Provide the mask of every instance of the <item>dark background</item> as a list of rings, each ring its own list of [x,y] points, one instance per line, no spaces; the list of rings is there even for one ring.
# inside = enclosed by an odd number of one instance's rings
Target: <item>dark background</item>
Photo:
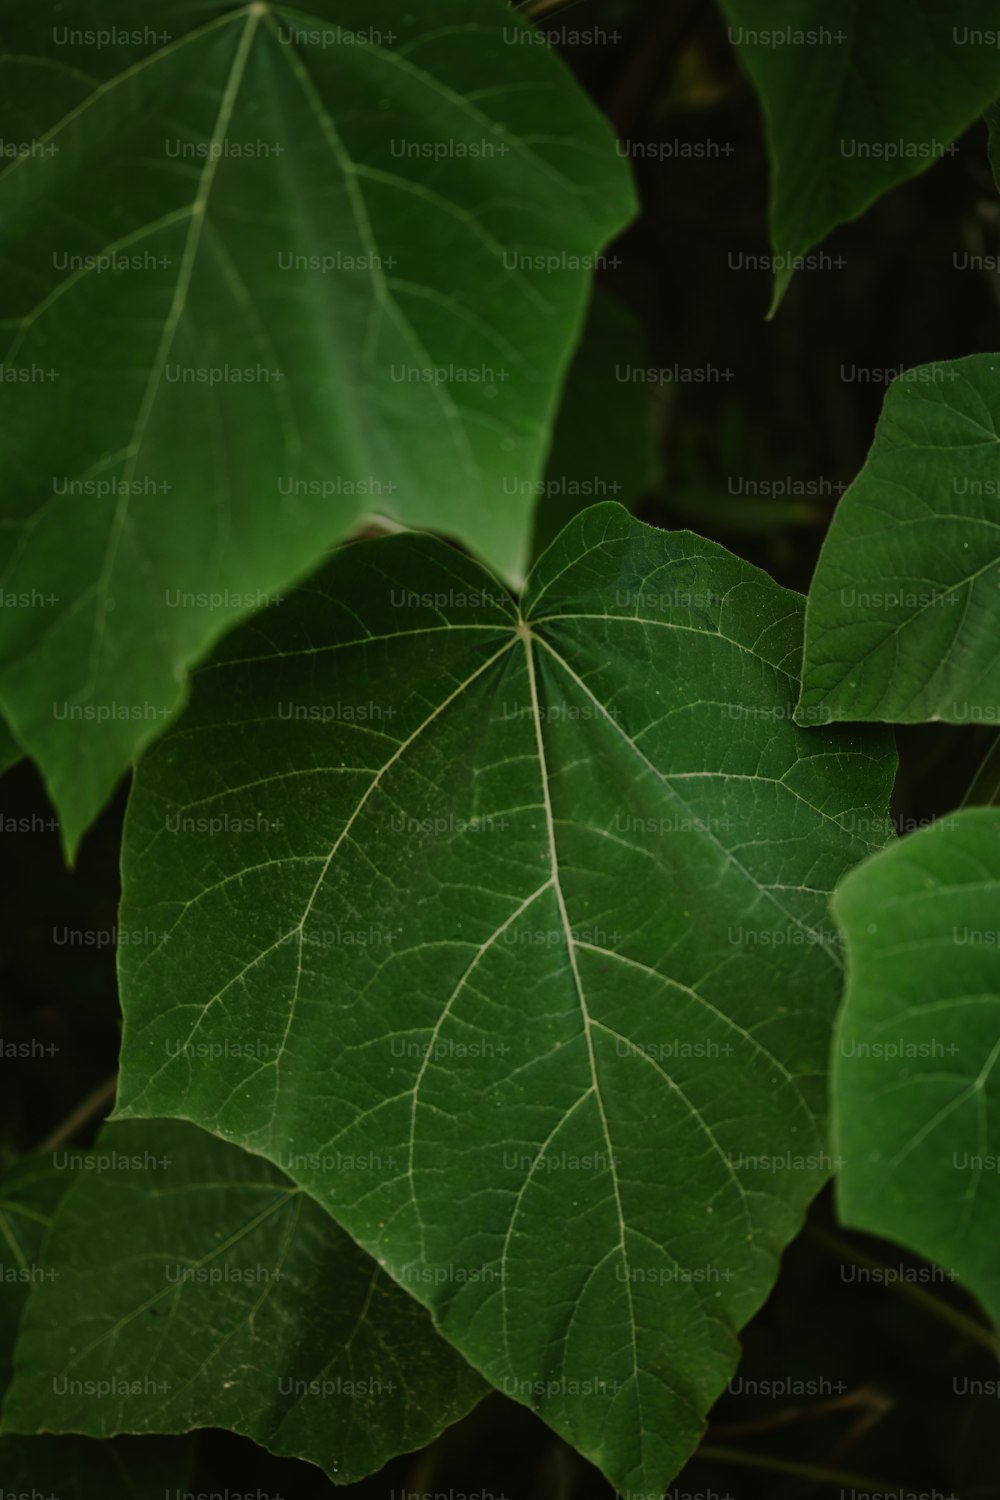
[[[734,256],[767,256],[768,170],[758,106],[712,5],[664,0],[585,0],[546,8],[536,18],[554,30],[594,28],[603,39],[560,49],[627,142],[700,144],[701,155],[633,161],[644,213],[614,249],[622,264],[601,276],[604,291],[632,310],[642,325],[648,365],[731,369],[732,379],[702,384],[677,382],[648,391],[655,463],[637,512],[655,525],[692,527],[764,567],[783,583],[805,591],[836,498],[864,462],[885,391],[885,379],[845,379],[845,371],[891,369],[998,348],[1000,278],[955,267],[963,253],[1000,253],[1000,200],[986,160],[984,126],[975,126],[952,155],[890,194],[822,247],[839,265],[796,275],[775,319],[767,322],[770,273],[734,269]],[[998,1375],[989,1353],[961,1321],[983,1314],[945,1279],[923,1286],[930,1299],[897,1287],[858,1284],[853,1268],[859,1252],[893,1267],[921,1265],[893,1246],[836,1230],[828,1192],[787,1254],[772,1298],[745,1334],[741,1377],[811,1381],[813,1394],[780,1399],[730,1393],[715,1408],[705,1445],[730,1457],[697,1456],[667,1492],[672,1500],[768,1500],[889,1490],[984,1500],[1000,1497],[1000,1408],[995,1400],[954,1396],[953,1380]],[[22,831],[3,832],[4,866],[14,876],[3,906],[0,1021],[5,1042],[38,1039],[41,1056],[0,1063],[5,1087],[2,1147],[7,1157],[39,1147],[80,1103],[113,1079],[119,1032],[113,950],[68,945],[66,930],[110,932],[116,921],[118,858],[125,789],[86,839],[75,871],[65,870],[53,815],[33,768],[21,764],[0,780],[0,816],[30,821]],[[403,1492],[498,1500],[608,1500],[610,1487],[526,1409],[495,1395],[425,1451],[403,1458],[347,1493],[379,1500],[403,1500]],[[904,830],[958,805],[989,742],[988,732],[934,725],[898,731],[901,765],[895,810]],[[289,1500],[321,1500],[340,1493],[309,1465],[275,1459],[228,1433],[205,1433],[199,1438],[199,1489],[259,1490]],[[799,481],[808,492],[760,498],[740,493],[739,479]],[[99,1109],[73,1138],[89,1141]]]

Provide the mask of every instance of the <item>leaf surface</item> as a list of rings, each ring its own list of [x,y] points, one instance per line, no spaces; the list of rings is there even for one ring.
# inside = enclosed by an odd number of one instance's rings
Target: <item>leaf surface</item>
[[[915,0],[902,8],[892,0],[867,0],[843,6],[834,0],[721,0],[735,42],[760,96],[767,126],[772,175],[771,235],[776,259],[774,308],[780,301],[797,264],[839,224],[856,218],[887,190],[927,168],[955,148],[953,142],[1000,92],[1000,48],[996,46],[997,16],[992,0],[969,0],[959,10],[931,0]]]
[[[520,21],[496,0],[439,0],[431,23],[418,6],[377,24],[361,0],[319,0],[310,8],[169,0],[142,26],[125,0],[102,6],[100,28],[123,42],[86,44],[96,25],[91,5],[75,0],[52,17],[4,0],[10,54],[0,59],[22,153],[5,159],[0,176],[5,485],[0,582],[31,605],[3,610],[0,622],[0,703],[19,740],[40,763],[72,849],[135,754],[180,707],[187,668],[237,619],[261,608],[371,514],[456,536],[511,579],[522,576],[557,393],[585,312],[589,260],[631,214],[633,192],[604,125],[549,49],[503,44]],[[533,266],[550,255],[566,263],[554,273]]]
[[[850,873],[836,892],[835,912],[847,938],[849,984],[837,1028],[832,1085],[837,1150],[845,1161],[837,1177],[838,1204],[844,1223],[902,1243],[957,1274],[981,1300],[995,1324],[1000,1324],[1000,1032],[1000,814],[993,808],[955,813],[885,849]]]
[[[737,1359],[736,1330],[762,1302],[807,1203],[825,1177],[825,1067],[842,972],[826,896],[844,870],[883,839],[893,752],[877,731],[801,732],[791,723],[803,601],[709,541],[650,529],[610,503],[584,512],[544,555],[531,577],[522,610],[477,566],[431,538],[401,537],[349,547],[287,603],[230,639],[198,678],[185,720],[142,761],[126,821],[122,925],[149,932],[148,943],[120,950],[124,1027],[121,1114],[181,1114],[270,1158],[321,1202],[434,1315],[443,1333],[502,1391],[529,1404],[622,1487],[653,1492],[680,1468]],[[256,1056],[201,1060],[228,1039],[253,1040]]]
[[[400,1452],[421,1447],[473,1406],[485,1390],[480,1380],[434,1332],[424,1310],[402,1293],[314,1202],[268,1164],[185,1123],[159,1121],[110,1126],[93,1154],[61,1153],[78,1177],[61,1202],[46,1244],[45,1267],[53,1275],[36,1284],[24,1315],[4,1415],[5,1433],[165,1434],[209,1426],[238,1431],[280,1455],[307,1459],[344,1484],[374,1471]]]
[[[30,1290],[45,1274],[41,1253],[42,1243],[60,1198],[66,1187],[66,1177],[55,1170],[48,1156],[31,1156],[15,1162],[6,1169],[0,1179],[0,1390],[6,1389],[10,1377],[12,1356],[22,1311]]]
[[[797,715],[802,723],[841,719],[907,723],[938,719],[953,723],[1000,723],[1000,486],[996,466],[1000,429],[1000,357],[977,355],[961,360],[915,367],[891,383],[866,465],[839,502],[819,559],[808,597],[802,691]]]
[[[72,1436],[60,1437],[47,1436],[30,1438],[0,1436],[0,1470],[5,1495],[36,1497],[45,1495],[63,1500],[92,1500],[97,1492],[108,1500],[163,1500],[164,1488],[185,1488],[193,1466],[193,1443],[187,1439],[155,1440],[119,1439],[109,1443]],[[46,1269],[42,1246],[57,1205],[68,1185],[68,1173],[57,1170],[52,1155],[28,1156],[6,1167],[0,1180],[0,1390],[5,1390],[10,1378],[12,1357],[23,1308],[31,1288],[54,1278]]]

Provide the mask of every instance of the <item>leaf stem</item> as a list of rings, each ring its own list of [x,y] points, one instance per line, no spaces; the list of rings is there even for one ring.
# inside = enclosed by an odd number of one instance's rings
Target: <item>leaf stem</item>
[[[841,1395],[800,1407],[787,1407],[767,1416],[711,1427],[710,1436],[723,1439],[744,1437],[767,1433],[795,1424],[817,1421],[847,1411],[861,1411],[866,1423],[877,1420],[891,1408],[892,1403],[882,1392],[872,1387],[864,1386]]]
[[[52,1151],[68,1143],[88,1123],[96,1116],[103,1116],[104,1109],[114,1101],[118,1078],[116,1073],[111,1075],[89,1093],[34,1150],[39,1153]]]
[[[922,1287],[909,1282],[887,1279],[882,1284],[890,1287],[932,1315],[983,1346],[996,1358],[999,1352],[996,1337],[986,1326]],[[835,1233],[811,1224],[805,1230],[814,1240],[835,1255],[863,1267],[885,1271],[887,1267],[876,1258],[858,1249]]]
[[[885,1494],[902,1493],[908,1487],[846,1471],[835,1470],[818,1465],[757,1454],[748,1451],[719,1446],[702,1444],[697,1451],[697,1457],[796,1477],[831,1486]]]
[[[960,809],[971,806],[995,806],[1000,798],[1000,735],[996,735],[978,768],[960,804]]]

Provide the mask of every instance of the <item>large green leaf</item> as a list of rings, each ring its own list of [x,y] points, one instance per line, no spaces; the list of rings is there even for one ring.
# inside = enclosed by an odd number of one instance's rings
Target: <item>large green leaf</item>
[[[819,559],[808,598],[802,692],[797,714],[803,724],[832,719],[1000,723],[1000,491],[996,455],[1000,432],[1000,357],[979,354],[961,360],[916,367],[891,384],[866,465],[839,503]]]
[[[644,526],[610,503],[580,515],[538,563],[520,610],[490,576],[438,541],[408,536],[352,546],[286,604],[230,639],[197,680],[186,718],[140,765],[125,832],[123,925],[149,932],[148,945],[119,950],[125,1021],[120,1113],[180,1113],[277,1161],[434,1313],[440,1328],[497,1387],[532,1406],[623,1488],[658,1492],[690,1451],[738,1356],[734,1332],[762,1302],[806,1204],[825,1177],[825,1067],[842,970],[825,903],[838,876],[882,838],[893,753],[878,731],[801,732],[791,723],[803,601],[713,543]]]
[[[960,8],[932,0],[870,0],[844,7],[835,0],[721,0],[734,39],[759,92],[766,120],[772,168],[771,234],[776,260],[775,306],[802,258],[841,223],[855,218],[888,189],[921,171],[953,149],[953,142],[1000,92],[1000,56],[996,8],[991,0],[965,0]]]
[[[433,1331],[425,1312],[399,1291],[314,1202],[267,1163],[183,1123],[154,1121],[108,1127],[60,1205],[46,1243],[45,1268],[55,1274],[36,1284],[24,1315],[3,1419],[6,1433],[161,1434],[217,1425],[247,1435],[277,1454],[306,1458],[343,1483],[379,1469],[391,1456],[423,1445],[482,1396],[483,1384]]]
[[[319,0],[310,8],[168,0],[140,27],[131,0],[63,4],[57,16],[20,0],[2,0],[6,54],[0,65],[24,154],[5,158],[0,183],[5,434],[0,452],[7,490],[0,573],[5,590],[37,603],[0,616],[0,707],[43,770],[72,848],[134,754],[180,705],[186,667],[227,629],[313,566],[368,513],[458,536],[511,579],[522,573],[559,384],[585,311],[590,258],[631,213],[631,187],[604,125],[548,48],[503,46],[503,30],[522,24],[499,0],[436,0],[432,16],[417,5],[377,21],[362,0]],[[94,26],[122,44],[72,44]]]
[[[839,1209],[846,1224],[901,1242],[961,1276],[1000,1325],[1000,1034],[1000,812],[978,808],[952,815],[878,853],[849,875],[835,895],[835,911],[847,937],[849,984],[838,1026],[833,1068],[833,1101],[837,1149],[845,1162],[837,1179]]]

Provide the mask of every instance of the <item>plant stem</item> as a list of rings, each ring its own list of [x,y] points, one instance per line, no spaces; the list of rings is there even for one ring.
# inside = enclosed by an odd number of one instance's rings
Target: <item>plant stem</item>
[[[113,1102],[117,1085],[116,1072],[91,1091],[35,1149],[39,1153],[54,1150],[72,1140],[79,1130],[96,1116],[102,1116],[106,1106]]]
[[[514,7],[530,18],[531,18],[557,8],[566,8],[579,2],[579,0],[524,0],[526,2]]]
[[[996,1357],[998,1353],[997,1341],[992,1332],[981,1323],[921,1287],[905,1281],[886,1280],[881,1283],[890,1287],[933,1316],[947,1323],[960,1333],[976,1341]],[[883,1263],[855,1247],[834,1233],[810,1224],[806,1232],[820,1244],[839,1257],[870,1269],[887,1270]]]
[[[960,808],[972,806],[995,806],[1000,796],[1000,735],[997,734],[982,761],[961,803]]]
[[[887,1494],[902,1492],[907,1487],[850,1472],[830,1469],[823,1466],[755,1454],[747,1451],[712,1445],[701,1445],[697,1451],[698,1457],[792,1476],[831,1486]]]
[[[860,1410],[866,1419],[877,1420],[891,1408],[892,1402],[882,1392],[871,1387],[861,1387],[847,1393],[801,1407],[786,1407],[772,1414],[738,1422],[711,1427],[710,1436],[723,1439],[744,1437],[767,1433],[795,1424],[817,1421],[833,1415]]]

